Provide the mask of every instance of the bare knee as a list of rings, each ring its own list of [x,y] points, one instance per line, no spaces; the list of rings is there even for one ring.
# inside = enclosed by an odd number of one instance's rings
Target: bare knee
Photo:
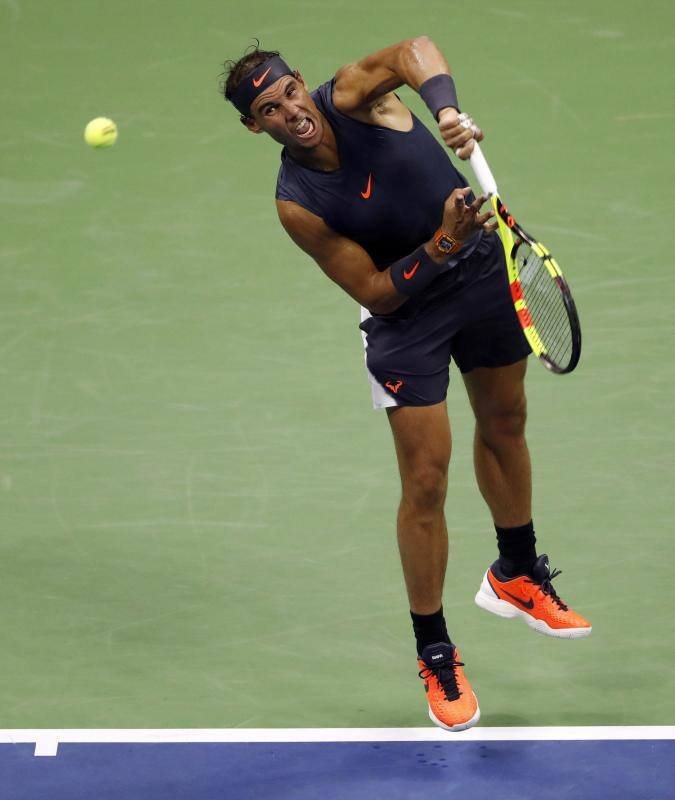
[[[496,444],[504,440],[520,439],[524,437],[527,416],[525,395],[523,394],[508,404],[502,403],[494,406],[486,411],[476,415],[477,432],[487,444]]]
[[[429,511],[437,511],[443,508],[447,489],[447,464],[439,463],[426,463],[412,470],[402,478],[403,502],[414,507],[418,512]]]

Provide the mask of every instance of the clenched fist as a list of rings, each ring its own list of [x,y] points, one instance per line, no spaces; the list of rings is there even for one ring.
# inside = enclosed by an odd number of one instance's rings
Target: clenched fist
[[[451,148],[461,159],[465,160],[469,158],[473,149],[474,142],[480,142],[484,137],[483,132],[474,124],[472,119],[465,114],[460,114],[455,108],[444,108],[439,112],[438,119],[439,130],[446,145]]]

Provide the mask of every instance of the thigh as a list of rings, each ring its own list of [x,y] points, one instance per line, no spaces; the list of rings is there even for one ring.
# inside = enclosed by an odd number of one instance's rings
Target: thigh
[[[446,403],[444,401],[434,405],[421,407],[405,406],[387,410],[394,439],[401,478],[403,483],[430,472],[446,475],[451,453],[451,435]]]
[[[524,384],[527,367],[527,358],[507,366],[492,368],[477,368],[463,375],[466,388],[476,419],[480,422],[489,418],[517,413],[524,414],[526,406],[525,384]]]

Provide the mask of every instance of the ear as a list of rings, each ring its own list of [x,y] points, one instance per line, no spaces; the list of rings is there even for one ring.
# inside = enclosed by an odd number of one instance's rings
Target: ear
[[[240,118],[240,122],[251,132],[257,134],[263,133],[263,130],[253,118],[241,115]]]

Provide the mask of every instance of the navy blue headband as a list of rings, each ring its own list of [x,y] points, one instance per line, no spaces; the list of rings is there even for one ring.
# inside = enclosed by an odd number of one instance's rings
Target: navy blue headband
[[[273,56],[251,72],[245,77],[233,93],[231,101],[242,115],[249,117],[251,104],[258,95],[280,78],[286,75],[294,75],[283,59],[278,56]]]

